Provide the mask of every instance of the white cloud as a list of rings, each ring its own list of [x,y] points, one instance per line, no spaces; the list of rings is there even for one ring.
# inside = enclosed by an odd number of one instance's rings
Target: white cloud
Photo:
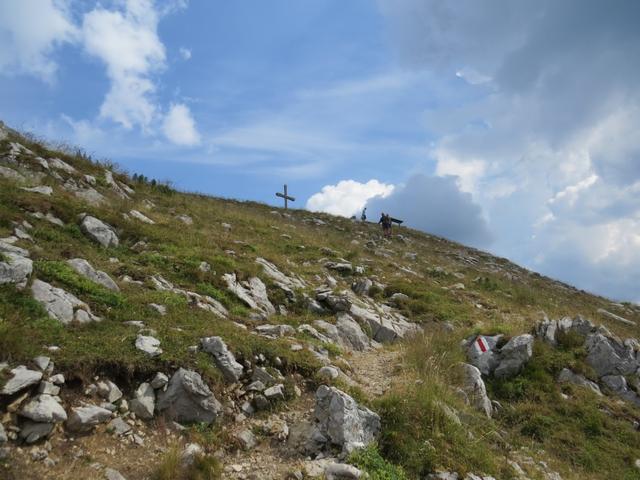
[[[10,74],[21,73],[32,74],[46,81],[53,81],[58,64],[50,57],[56,46],[76,41],[78,32],[71,19],[69,9],[66,1],[58,0],[8,0],[0,2],[0,73]]]
[[[194,146],[200,144],[200,135],[197,130],[195,122],[189,109],[185,104],[173,104],[165,117],[163,124],[163,132],[170,141],[178,145],[189,146]]]
[[[155,91],[155,86],[151,78],[152,74],[162,70],[165,65],[165,49],[157,34],[158,14],[151,0],[126,0],[123,10],[106,10],[100,6],[85,15],[82,26],[84,45],[87,52],[104,62],[111,82],[111,87],[101,107],[100,113],[102,117],[111,119],[129,129],[137,125],[147,130],[156,116],[158,108],[155,104],[152,96]]]
[[[390,184],[385,184],[373,178],[364,184],[353,180],[343,180],[334,185],[327,185],[322,188],[320,192],[313,195],[309,198],[306,204],[306,208],[313,211],[320,211],[342,216],[349,217],[359,214],[369,200],[375,197],[388,197],[394,190],[394,186]]]
[[[189,49],[184,47],[180,47],[179,51],[180,55],[183,59],[183,60],[187,60],[191,59],[192,55],[192,51]]]

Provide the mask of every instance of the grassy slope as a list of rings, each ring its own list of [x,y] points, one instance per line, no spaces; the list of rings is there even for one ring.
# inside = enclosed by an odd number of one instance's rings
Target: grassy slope
[[[55,188],[52,198],[24,192],[13,183],[0,178],[0,238],[12,234],[11,221],[29,220],[36,245],[20,241],[35,261],[35,275],[75,293],[106,320],[95,325],[65,328],[45,315],[27,293],[0,286],[0,361],[23,362],[42,352],[43,345],[61,346],[53,360],[70,378],[86,379],[97,373],[108,373],[127,386],[157,369],[192,365],[214,384],[221,379],[206,354],[189,355],[187,348],[206,335],[222,335],[232,350],[249,359],[256,353],[282,357],[288,369],[310,375],[318,365],[309,354],[291,352],[286,341],[271,341],[249,335],[229,322],[193,307],[174,294],[121,283],[121,294],[113,294],[81,279],[66,267],[63,260],[80,256],[115,278],[125,274],[145,282],[151,274],[160,274],[180,287],[217,297],[232,313],[232,319],[247,324],[246,309],[224,290],[220,275],[235,271],[242,277],[258,274],[270,285],[254,261],[257,255],[268,259],[287,271],[294,271],[314,286],[320,283],[314,276],[326,274],[320,260],[330,256],[323,248],[335,249],[342,257],[367,267],[366,273],[388,286],[375,294],[380,300],[398,291],[410,296],[401,309],[412,321],[423,323],[430,334],[413,342],[407,350],[406,367],[420,382],[402,391],[392,392],[371,406],[382,412],[385,431],[379,447],[385,457],[403,466],[412,478],[438,467],[510,475],[504,459],[510,445],[525,447],[530,453],[543,448],[553,463],[568,478],[640,478],[632,464],[640,454],[639,438],[631,425],[638,413],[611,399],[600,399],[574,390],[569,401],[563,401],[553,376],[568,363],[581,369],[583,352],[574,346],[554,351],[538,346],[535,359],[522,376],[505,384],[488,384],[491,394],[505,405],[504,413],[491,424],[461,404],[448,386],[456,381],[452,365],[462,359],[458,346],[460,339],[475,331],[515,334],[530,330],[543,309],[551,318],[580,314],[605,324],[621,336],[638,336],[636,328],[612,323],[597,316],[597,308],[615,309],[608,300],[582,292],[524,270],[506,261],[420,232],[401,228],[402,237],[373,250],[365,242],[379,237],[376,226],[303,211],[290,211],[290,218],[272,214],[273,207],[182,193],[149,184],[131,184],[137,192],[131,200],[122,200],[109,193],[109,204],[99,208],[87,206],[49,177],[43,180]],[[77,215],[85,211],[117,228],[122,244],[117,248],[101,249],[84,237],[77,226]],[[157,331],[165,354],[152,361],[134,349],[135,329],[122,324],[128,320],[140,320]],[[22,137],[20,142],[44,157],[59,156],[83,173],[97,176],[104,194],[103,168],[83,156],[50,152]],[[288,306],[290,316],[272,318],[273,323],[301,324],[315,319],[298,304]],[[465,427],[455,426],[441,410],[439,401],[464,411]],[[28,212],[51,212],[65,221],[65,228],[27,216]],[[121,216],[134,208],[153,218],[157,225],[147,225]],[[168,306],[168,314],[162,318],[147,306],[153,302]],[[135,253],[130,247],[142,239],[150,245],[145,252]],[[457,327],[453,334],[446,334],[436,325],[446,321]],[[188,227],[174,217],[179,214],[191,215],[195,224]],[[639,311],[627,309],[622,315],[640,322]],[[197,268],[202,260],[211,264],[212,272],[204,273]],[[328,225],[318,227],[306,220],[321,217]],[[283,298],[281,292],[270,286],[271,299]],[[459,282],[465,283],[465,290],[443,288]],[[142,200],[152,201],[156,206],[148,210]],[[221,226],[222,222],[233,225],[229,232]],[[406,252],[417,253],[415,260],[405,256]],[[0,151],[6,150],[6,142],[0,142]],[[415,276],[399,267],[413,269]]]

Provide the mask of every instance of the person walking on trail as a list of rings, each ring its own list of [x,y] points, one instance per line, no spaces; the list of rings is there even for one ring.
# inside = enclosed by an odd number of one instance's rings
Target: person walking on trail
[[[382,225],[383,234],[385,238],[390,238],[391,236],[391,229],[392,223],[390,215],[383,212],[380,219],[378,223]]]
[[[366,221],[367,217],[366,216],[366,212],[367,208],[365,206],[364,208],[361,215],[361,220],[362,222]]]

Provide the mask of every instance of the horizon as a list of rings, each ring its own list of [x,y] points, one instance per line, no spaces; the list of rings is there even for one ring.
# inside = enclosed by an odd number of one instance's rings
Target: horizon
[[[284,1],[243,3],[133,0],[93,1],[27,0],[0,4],[0,117],[8,126],[79,147],[99,158],[109,158],[126,171],[172,182],[181,191],[282,206],[275,193],[288,183],[294,207],[358,218],[365,205],[373,222],[381,210],[405,220],[406,226],[484,250],[552,278],[596,294],[622,301],[640,302],[640,156],[640,89],[638,85],[640,36],[640,3],[620,0],[612,6],[597,1],[535,2],[497,0],[451,4],[441,0],[320,1],[303,5]]]

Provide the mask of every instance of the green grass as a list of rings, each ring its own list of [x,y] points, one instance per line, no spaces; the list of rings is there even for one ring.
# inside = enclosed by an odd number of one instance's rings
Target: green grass
[[[376,445],[372,444],[363,449],[357,450],[348,457],[348,462],[366,472],[369,476],[369,480],[409,480],[402,468],[394,465],[385,460],[380,454]]]

